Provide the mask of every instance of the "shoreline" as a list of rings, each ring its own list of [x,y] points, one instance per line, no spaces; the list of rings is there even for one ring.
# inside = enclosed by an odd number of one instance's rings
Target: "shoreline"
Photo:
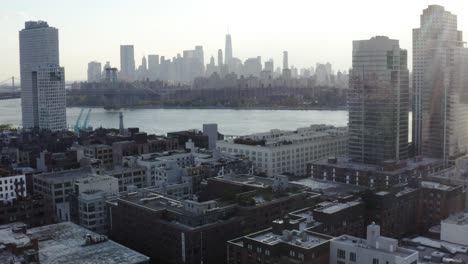
[[[106,109],[106,110],[112,111],[125,109],[128,110],[151,109],[185,110],[277,110],[300,111],[346,111],[349,109],[345,106],[339,107],[306,107],[302,108],[298,107],[241,107],[234,107],[212,106],[135,106],[131,107],[125,107],[118,109]],[[100,108],[105,109],[104,107],[102,106],[84,106],[75,105],[71,106],[67,106],[67,108]]]

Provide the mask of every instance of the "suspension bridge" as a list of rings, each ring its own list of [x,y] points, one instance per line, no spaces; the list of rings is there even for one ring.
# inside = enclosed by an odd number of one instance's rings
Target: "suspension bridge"
[[[20,79],[20,78],[12,76],[7,79],[0,81],[0,100],[4,99],[8,99],[19,98],[20,96],[20,88],[18,84],[17,84]]]

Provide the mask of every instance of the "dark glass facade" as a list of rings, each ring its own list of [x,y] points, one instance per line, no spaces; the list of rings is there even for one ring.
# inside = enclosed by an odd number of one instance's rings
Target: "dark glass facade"
[[[349,116],[349,154],[353,161],[374,164],[378,164],[385,160],[400,160],[408,158],[408,122],[409,100],[409,74],[407,66],[407,51],[400,49],[398,40],[393,40],[386,37],[378,36],[369,40],[353,41],[353,67],[350,74],[350,88],[348,96]]]

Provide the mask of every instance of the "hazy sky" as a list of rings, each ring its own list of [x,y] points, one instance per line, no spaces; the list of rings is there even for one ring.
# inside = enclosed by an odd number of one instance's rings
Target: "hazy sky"
[[[290,0],[286,1],[268,0],[88,0],[1,0],[0,17],[0,81],[12,76],[19,76],[19,62],[18,31],[24,27],[24,20],[46,20],[50,26],[59,28],[61,65],[65,67],[67,81],[86,79],[87,62],[94,60],[103,62],[110,61],[112,65],[120,68],[119,51],[119,44],[135,44],[136,65],[141,64],[141,56],[149,54],[158,54],[171,58],[186,49],[192,49],[196,45],[203,45],[207,63],[211,55],[216,55],[219,48],[224,49],[224,38],[228,28],[232,36],[234,56],[244,60],[249,57],[262,56],[263,61],[269,58],[275,59],[275,68],[281,64],[283,50],[289,50],[289,64],[298,67],[307,67],[319,62],[331,62],[335,70],[348,69],[351,64],[352,40],[367,39],[375,35],[385,35],[400,40],[400,45],[411,53],[411,40],[412,28],[419,27],[419,16],[428,4],[440,4],[458,16],[459,29],[468,32],[468,0],[462,0],[338,0]]]

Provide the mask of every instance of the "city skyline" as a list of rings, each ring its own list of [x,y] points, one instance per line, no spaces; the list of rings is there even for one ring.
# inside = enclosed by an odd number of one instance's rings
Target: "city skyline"
[[[27,17],[17,33],[20,74],[1,82],[2,74],[15,71],[11,48],[0,65],[0,263],[193,264],[371,264],[468,263],[468,47],[463,37],[465,10],[445,4],[427,3],[418,11],[412,9],[421,3],[388,2],[391,6],[368,0],[316,4],[295,0],[276,5],[275,1],[230,2],[228,6],[213,0],[188,1],[134,0],[97,1],[91,8],[86,0],[75,6],[69,1],[43,0],[38,7],[34,1],[12,5],[55,16]],[[221,32],[221,25],[235,20],[234,31]],[[14,18],[4,18],[0,10],[0,17],[9,27]],[[417,22],[406,20],[407,11]]]
[[[348,70],[351,66],[351,58],[352,40],[367,39],[371,36],[384,35],[400,40],[401,47],[409,50],[409,69],[412,61],[411,47],[412,29],[418,27],[420,11],[430,4],[443,4],[448,11],[460,14],[468,12],[468,8],[458,1],[420,1],[405,3],[405,9],[398,4],[382,7],[375,3],[364,1],[349,3],[338,3],[317,4],[300,1],[295,1],[284,7],[273,4],[267,9],[261,8],[265,3],[261,1],[252,4],[246,10],[241,3],[234,5],[228,13],[224,15],[214,9],[219,9],[224,5],[209,1],[197,1],[196,5],[192,3],[177,2],[168,4],[141,1],[124,9],[125,1],[115,2],[110,6],[105,3],[93,3],[94,9],[90,9],[90,3],[84,2],[77,8],[56,1],[54,9],[45,9],[34,3],[7,3],[4,11],[0,11],[0,19],[10,22],[0,31],[6,38],[5,45],[0,46],[0,52],[4,59],[0,64],[0,79],[19,75],[18,41],[17,34],[26,20],[44,20],[59,28],[61,36],[62,65],[67,68],[67,80],[86,80],[86,66],[89,61],[109,62],[113,65],[119,65],[119,45],[134,44],[136,64],[143,55],[154,54],[171,58],[182,51],[197,45],[202,45],[205,51],[204,58],[207,63],[212,55],[216,57],[218,49],[224,49],[224,42],[228,27],[232,38],[233,56],[243,60],[261,55],[263,61],[273,58],[277,65],[281,65],[283,50],[289,51],[289,64],[299,68],[312,66],[319,62],[330,62],[336,70]],[[358,17],[354,16],[364,3],[367,10],[375,10],[375,13],[366,13]],[[296,12],[292,19],[274,20],[279,14]],[[468,29],[468,19],[460,16],[459,27],[462,31]],[[172,12],[179,12],[178,21],[164,22]],[[399,13],[399,20],[390,20],[390,15]],[[72,17],[85,15],[90,19],[82,20]],[[251,23],[250,21],[266,21],[271,23]],[[234,19],[235,14],[241,14],[242,19]],[[264,10],[264,12],[254,13],[248,10]],[[75,8],[73,13],[68,12],[68,8]],[[111,20],[114,14],[120,20]],[[109,14],[101,13],[106,7]],[[89,38],[95,41],[80,41]],[[306,7],[298,10],[297,6]]]

